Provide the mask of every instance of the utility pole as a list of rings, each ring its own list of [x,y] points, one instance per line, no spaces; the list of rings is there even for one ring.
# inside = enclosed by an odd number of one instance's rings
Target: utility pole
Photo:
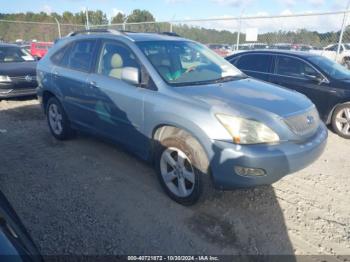
[[[126,31],[126,24],[130,16],[130,15],[126,17],[123,22],[123,31]]]
[[[57,24],[58,29],[58,33],[60,39],[61,37],[61,33],[60,24],[58,20],[54,15],[53,17]]]
[[[173,25],[172,21],[174,21],[175,20],[176,14],[174,14],[170,22],[170,32],[173,32]]]
[[[89,30],[90,29],[89,20],[88,8],[86,6],[85,10],[86,16],[86,29]]]
[[[343,39],[343,37],[346,26],[347,19],[349,11],[350,4],[350,0],[348,0],[346,7],[346,11],[345,9],[342,25],[342,26],[339,39],[337,51],[335,59],[335,61],[337,61],[340,51],[341,46]]]
[[[239,50],[240,36],[242,24],[242,18],[245,8],[243,8],[240,15],[239,20],[239,26],[237,34],[236,50]]]

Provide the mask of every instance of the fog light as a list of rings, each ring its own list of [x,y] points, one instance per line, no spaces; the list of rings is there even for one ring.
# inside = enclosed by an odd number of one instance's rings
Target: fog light
[[[262,176],[266,175],[266,171],[264,169],[254,168],[248,168],[239,166],[235,166],[234,169],[237,174],[241,176]]]

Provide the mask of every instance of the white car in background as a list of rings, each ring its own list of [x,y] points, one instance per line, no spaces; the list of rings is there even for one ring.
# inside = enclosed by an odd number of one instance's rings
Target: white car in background
[[[350,44],[346,43],[340,45],[340,51],[338,56],[337,57],[338,44],[333,44],[329,45],[322,50],[311,50],[310,52],[319,54],[339,63],[343,65],[347,68],[350,69]]]

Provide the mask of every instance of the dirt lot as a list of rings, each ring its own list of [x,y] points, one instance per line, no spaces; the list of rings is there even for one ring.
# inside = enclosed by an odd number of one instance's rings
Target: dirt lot
[[[307,169],[286,177],[272,186],[229,192],[218,192],[215,198],[193,207],[183,207],[173,202],[162,192],[152,168],[117,147],[90,137],[82,136],[67,142],[58,142],[50,134],[37,101],[0,101],[0,188],[15,208],[40,250],[44,254],[235,254],[325,254],[350,255],[350,143],[329,132],[329,141],[325,152],[319,160]],[[344,260],[338,255],[334,260]]]

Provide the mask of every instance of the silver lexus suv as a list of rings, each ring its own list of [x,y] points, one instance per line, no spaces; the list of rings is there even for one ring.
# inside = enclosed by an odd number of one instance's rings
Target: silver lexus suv
[[[327,131],[312,102],[303,95],[280,87],[250,78],[202,44],[173,35],[152,33],[133,33],[105,30],[92,30],[73,33],[59,40],[38,65],[37,72],[39,87],[38,93],[53,136],[61,140],[71,138],[75,131],[79,130],[107,138],[127,149],[134,154],[154,164],[161,184],[167,194],[174,200],[185,205],[193,204],[204,194],[208,184],[220,189],[232,189],[273,183],[288,174],[300,170],[315,161],[323,152],[327,137]]]

